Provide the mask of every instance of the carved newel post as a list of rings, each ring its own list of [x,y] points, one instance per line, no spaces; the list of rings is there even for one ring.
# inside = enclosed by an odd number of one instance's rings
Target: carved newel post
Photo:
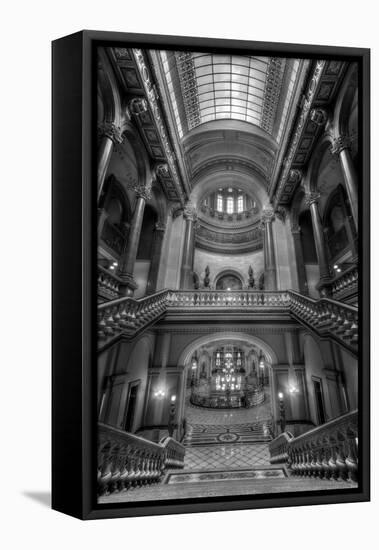
[[[316,252],[318,260],[320,275],[320,283],[330,278],[330,274],[324,232],[318,208],[318,201],[321,195],[317,192],[305,193],[305,204],[310,208],[315,244]]]
[[[183,253],[181,271],[181,278],[180,287],[183,289],[191,289],[193,284],[193,270],[194,248],[194,226],[197,219],[197,214],[194,206],[189,200],[184,209],[183,215],[186,221],[185,236]]]
[[[151,193],[152,181],[145,183],[136,182],[135,180],[128,181],[128,187],[134,190],[136,194],[136,203],[132,218],[129,235],[128,243],[123,255],[120,259],[118,270],[118,276],[123,280],[120,286],[120,290],[123,295],[133,295],[134,291],[137,287],[133,277],[134,269],[141,231],[144,211],[146,201],[151,198]]]
[[[358,229],[358,186],[357,175],[351,155],[351,139],[345,135],[340,135],[333,140],[331,150],[332,154],[338,155],[340,159],[343,174],[352,214],[356,230]]]
[[[98,199],[100,198],[104,182],[105,177],[113,150],[114,144],[119,144],[123,142],[123,136],[120,128],[111,122],[103,122],[98,125],[98,133],[99,141],[97,158],[98,160],[97,164],[98,168],[97,171]]]
[[[264,240],[265,242],[264,250],[265,260],[265,290],[277,290],[277,285],[276,266],[272,225],[272,223],[275,217],[274,210],[270,207],[263,208],[263,215],[261,221],[264,226],[265,232]]]

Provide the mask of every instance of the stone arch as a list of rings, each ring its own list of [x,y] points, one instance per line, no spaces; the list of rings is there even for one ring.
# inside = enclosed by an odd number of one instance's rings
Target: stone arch
[[[98,48],[98,60],[99,68],[97,72],[98,76],[97,83],[98,93],[101,99],[103,110],[103,120],[97,122],[107,122],[114,123],[117,127],[121,127],[123,118],[122,109],[122,102],[118,90],[118,86],[106,54],[104,48]]]
[[[247,281],[245,276],[239,270],[234,267],[229,266],[231,267],[226,267],[224,268],[220,271],[213,277],[213,282],[211,279],[211,287],[215,289],[216,289],[217,282],[223,277],[229,275],[233,276],[240,280],[241,284],[241,288],[243,288],[247,286]]]
[[[347,73],[336,103],[334,111],[333,125],[336,136],[341,135],[346,135],[349,133],[348,128],[348,122],[352,106],[354,102],[358,87],[358,67],[357,63],[352,63],[348,69]]]
[[[317,145],[311,157],[309,164],[308,169],[305,175],[303,183],[304,190],[306,193],[313,192],[317,192],[317,177],[322,160],[325,153],[327,149],[331,148],[333,137],[327,133],[322,136]]]
[[[184,368],[188,365],[193,354],[199,347],[219,340],[242,341],[247,342],[253,346],[260,348],[271,365],[276,365],[278,362],[277,354],[270,345],[260,338],[256,336],[242,332],[234,332],[226,331],[224,332],[212,333],[197,338],[186,346],[180,355],[178,362],[178,366]]]

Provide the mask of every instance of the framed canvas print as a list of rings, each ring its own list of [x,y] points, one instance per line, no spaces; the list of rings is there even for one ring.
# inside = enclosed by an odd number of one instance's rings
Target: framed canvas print
[[[53,508],[83,519],[360,501],[369,500],[369,50],[363,49],[83,31],[53,42]]]

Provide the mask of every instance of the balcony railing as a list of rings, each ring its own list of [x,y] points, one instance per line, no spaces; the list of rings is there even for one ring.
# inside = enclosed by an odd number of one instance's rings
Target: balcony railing
[[[120,280],[117,276],[101,266],[98,266],[98,280],[97,291],[99,299],[112,300],[119,298],[120,294]]]
[[[163,290],[155,294],[138,300],[131,298],[123,298],[98,305],[98,334],[100,346],[122,334],[130,337],[155,322],[166,313],[182,312],[186,315],[196,311],[206,314],[211,312],[218,311],[224,315],[229,311],[243,313],[260,313],[264,312],[287,313],[316,332],[319,336],[330,336],[346,347],[355,352],[358,344],[358,308],[326,298],[316,300],[292,291],[208,291],[204,290],[188,291]]]
[[[357,296],[358,290],[358,281],[359,277],[358,270],[358,266],[355,265],[350,267],[345,271],[339,275],[335,277],[329,282],[324,285],[329,291],[333,299],[344,300],[352,297]]]
[[[98,427],[98,491],[100,495],[125,491],[131,488],[158,482],[163,475],[165,469],[174,467],[179,468],[184,466],[184,459],[185,449],[179,442],[168,436],[161,445],[137,436],[99,422]]]
[[[282,433],[269,444],[270,458],[271,463],[285,463],[292,475],[314,477],[326,479],[357,481],[358,469],[357,449],[358,443],[358,411],[353,411],[341,416],[311,430],[295,438],[288,432]]]

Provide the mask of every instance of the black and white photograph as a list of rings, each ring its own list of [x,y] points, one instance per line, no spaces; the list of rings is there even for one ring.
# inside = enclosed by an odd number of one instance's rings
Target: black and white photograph
[[[359,326],[362,175],[361,125],[362,121],[361,73],[359,61],[345,57],[291,55],[222,49],[143,48],[107,42],[96,47],[96,69],[97,286],[97,504],[102,505],[197,500],[213,498],[305,494],[352,494],[360,489],[360,415],[361,397],[360,330]]]

